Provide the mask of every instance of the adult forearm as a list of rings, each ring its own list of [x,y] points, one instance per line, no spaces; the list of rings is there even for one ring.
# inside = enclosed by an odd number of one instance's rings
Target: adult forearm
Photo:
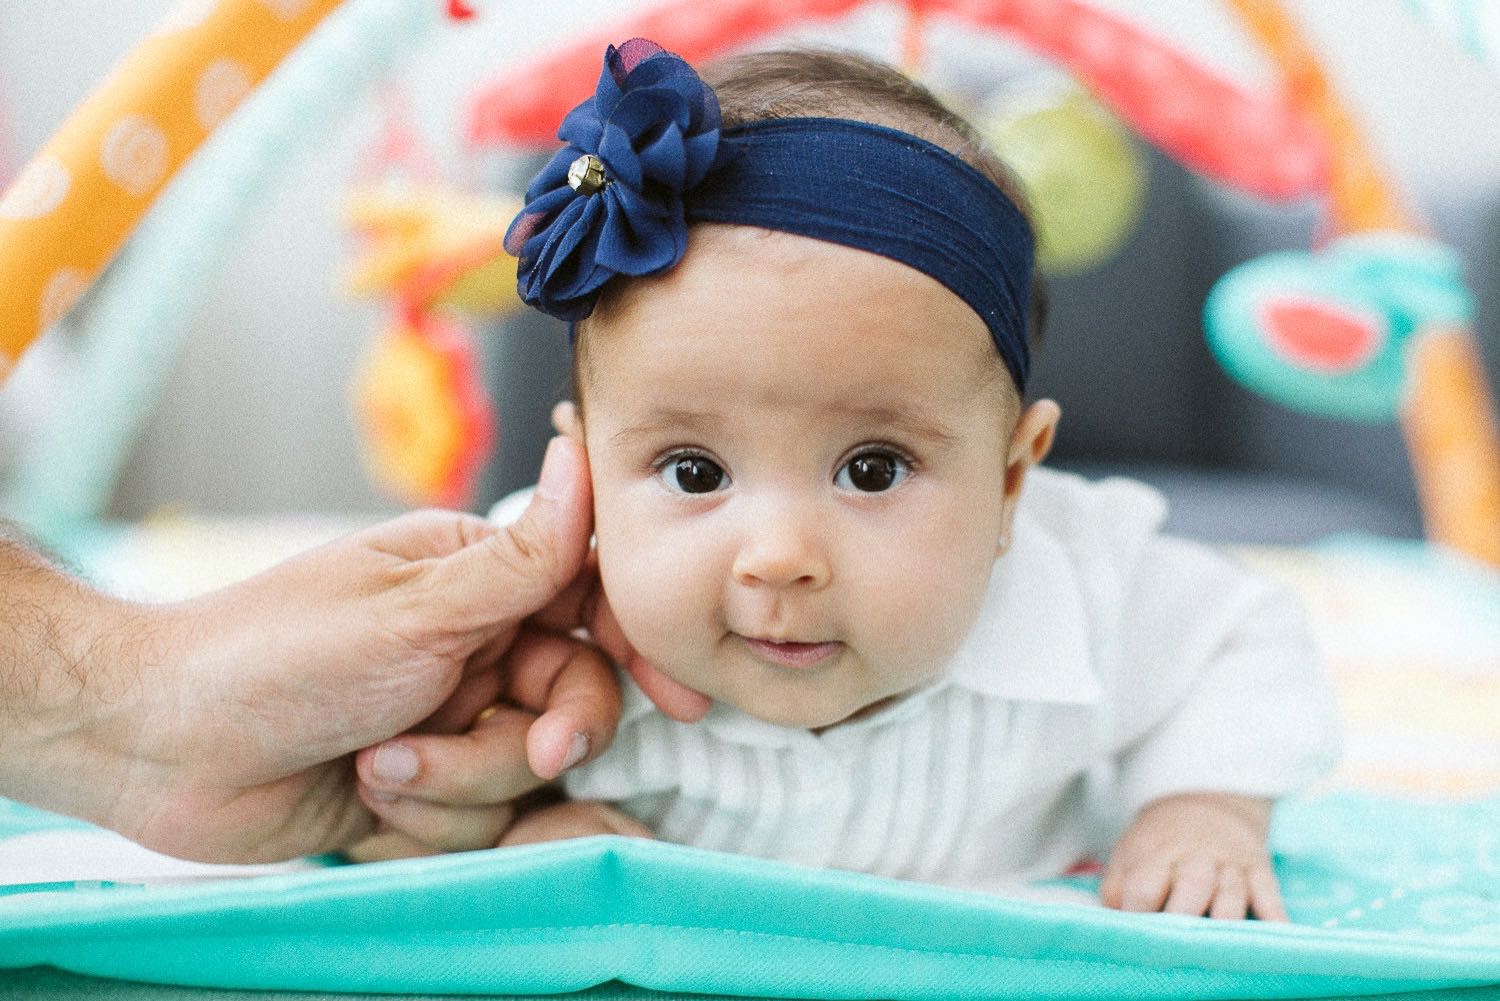
[[[0,523],[0,795],[98,821],[106,819],[111,791],[120,785],[115,746],[135,730],[139,697],[141,613],[135,608],[92,589],[41,555],[18,535]]]

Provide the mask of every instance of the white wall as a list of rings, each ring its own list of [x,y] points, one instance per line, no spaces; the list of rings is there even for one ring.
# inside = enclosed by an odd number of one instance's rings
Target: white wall
[[[121,485],[117,507],[128,516],[167,506],[209,511],[372,510],[389,506],[364,482],[346,404],[346,385],[379,314],[341,299],[336,278],[348,249],[337,222],[339,197],[370,139],[375,118],[368,108],[352,114],[315,150],[287,151],[293,166],[213,282],[184,352]],[[1443,214],[1439,203],[1470,197],[1493,204],[1500,187],[1500,78],[1416,26],[1398,0],[1305,0],[1293,5],[1326,52],[1332,72],[1357,106],[1376,145],[1421,202]],[[23,157],[34,150],[120,55],[172,4],[170,0],[0,0],[0,98]],[[591,31],[650,0],[490,0],[480,22],[452,28],[424,54],[409,73],[412,98],[434,147],[456,173],[475,170],[457,154],[458,96],[475,81],[575,31]],[[1230,17],[1207,0],[1097,0],[1176,39],[1238,78],[1263,80],[1267,72]],[[970,74],[998,49],[936,26],[937,61]],[[897,20],[890,9],[875,8],[837,31],[888,55],[894,51]],[[9,435],[25,434],[28,386],[5,390],[13,398]]]

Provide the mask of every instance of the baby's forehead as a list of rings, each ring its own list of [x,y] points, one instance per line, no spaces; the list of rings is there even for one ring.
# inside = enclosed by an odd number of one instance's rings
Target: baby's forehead
[[[1019,410],[1014,384],[985,323],[969,304],[923,271],[878,254],[804,236],[740,225],[698,224],[690,227],[688,248],[677,267],[657,276],[615,279],[576,334],[574,382],[576,399],[592,396],[603,378],[619,391],[637,394],[674,375],[678,387],[737,395],[749,389],[743,378],[779,364],[801,364],[810,371],[772,372],[767,378],[847,399],[850,406],[871,406],[899,382],[910,396],[910,376],[937,370],[942,376],[929,381],[929,393],[962,400],[983,397],[985,409]],[[691,362],[693,381],[683,375]]]
[[[975,392],[997,379],[1014,389],[1006,367],[982,319],[965,301],[921,271],[869,252],[799,236],[741,226],[694,226],[687,251],[678,267],[663,275],[615,281],[575,334],[576,382],[591,383],[604,374],[599,365],[619,364],[624,355],[638,365],[644,357],[653,373],[712,345],[718,366],[731,368],[772,349],[804,357],[834,382],[867,366],[885,372],[894,361],[903,370],[943,367],[945,391]]]
[[[848,266],[848,262],[867,256],[868,252],[812,237],[749,225],[698,221],[687,227],[687,247],[677,266],[657,275],[638,277],[619,276],[611,283],[599,305],[607,308],[610,299],[628,303],[633,299],[670,290],[701,272],[727,268],[720,276],[727,279],[742,274],[745,267],[780,271],[792,275],[812,274]]]
[[[915,310],[932,317],[933,322],[959,323],[974,330],[973,346],[982,357],[998,356],[984,322],[963,299],[928,274],[901,261],[877,253],[811,237],[739,224],[697,223],[689,226],[687,249],[677,266],[657,275],[615,278],[605,289],[584,328],[647,327],[662,320],[663,311],[692,306],[707,313],[747,307],[752,314],[771,313],[787,302],[795,303],[805,318],[821,312],[836,314],[823,320],[863,315],[880,306]]]

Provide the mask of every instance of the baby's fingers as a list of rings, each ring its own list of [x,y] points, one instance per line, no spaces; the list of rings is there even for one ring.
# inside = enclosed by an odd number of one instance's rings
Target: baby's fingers
[[[1207,912],[1220,887],[1220,868],[1214,861],[1199,857],[1189,857],[1177,861],[1172,871],[1172,883],[1170,892],[1161,911],[1190,916],[1202,916]]]
[[[439,853],[438,849],[422,842],[407,833],[389,828],[383,828],[346,849],[344,855],[349,861],[356,862],[384,861],[433,855]]]
[[[708,697],[686,686],[658,670],[633,650],[614,616],[607,599],[601,591],[592,609],[588,629],[591,636],[617,663],[621,664],[640,688],[666,716],[680,722],[696,722],[709,712],[712,703]]]
[[[1119,880],[1109,887],[1107,894],[1101,887],[1101,897],[1106,905],[1128,912],[1155,912],[1161,910],[1171,885],[1171,869],[1163,864],[1150,862],[1121,870]]]
[[[653,838],[650,829],[626,814],[604,804],[590,801],[565,801],[524,815],[509,828],[499,842],[500,846],[508,846],[599,835],[621,835],[630,837]]]
[[[1280,894],[1278,882],[1269,863],[1264,863],[1251,868],[1249,872],[1249,907],[1252,915],[1261,920],[1287,922],[1289,918]]]
[[[516,813],[509,803],[486,806],[450,806],[404,797],[388,800],[377,798],[367,787],[362,790],[364,802],[387,825],[418,844],[439,852],[468,851],[492,847],[511,824]]]
[[[1232,864],[1219,865],[1217,888],[1211,904],[1208,909],[1208,917],[1215,919],[1232,920],[1243,920],[1247,915],[1249,891],[1246,872],[1241,866]]]

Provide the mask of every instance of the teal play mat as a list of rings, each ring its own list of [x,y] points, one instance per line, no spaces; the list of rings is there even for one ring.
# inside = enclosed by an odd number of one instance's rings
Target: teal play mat
[[[1295,926],[1121,914],[1079,904],[1009,900],[841,872],[815,871],[653,842],[603,838],[213,883],[138,887],[93,884],[0,896],[0,968],[50,964],[76,973],[152,982],[270,990],[535,994],[574,992],[615,981],[661,991],[799,998],[1308,998],[1500,985],[1500,797],[1447,806],[1339,793],[1285,804],[1278,813],[1272,842]],[[17,836],[75,823],[7,804],[0,812],[0,836]]]

